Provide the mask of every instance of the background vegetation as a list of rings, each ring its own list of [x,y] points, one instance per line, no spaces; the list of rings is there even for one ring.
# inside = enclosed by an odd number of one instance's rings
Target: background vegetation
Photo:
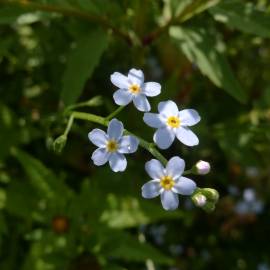
[[[243,1],[239,0],[165,0],[161,1],[127,0],[112,1],[106,0],[0,0],[0,232],[0,270],[51,270],[56,269],[83,270],[194,269],[250,269],[267,270],[270,264],[269,228],[270,100],[270,3],[266,0]],[[140,193],[141,185],[150,179],[144,171],[144,163],[152,157],[148,152],[141,150],[128,158],[128,169],[123,173],[112,173],[108,166],[95,167],[89,159],[94,148],[87,139],[87,134],[96,125],[83,121],[75,121],[63,152],[58,156],[52,149],[53,141],[63,133],[67,120],[64,109],[78,102],[92,100],[79,110],[105,116],[117,108],[111,96],[115,90],[109,79],[114,70],[126,73],[132,67],[144,69],[146,79],[162,83],[162,95],[151,100],[153,111],[160,100],[174,99],[180,107],[198,109],[203,119],[195,128],[201,144],[193,149],[177,144],[164,153],[167,158],[177,154],[185,159],[188,168],[200,159],[210,161],[212,168],[211,174],[192,178],[202,187],[213,187],[219,190],[221,197],[215,211],[209,214],[195,207],[182,197],[179,210],[172,212],[163,211],[159,200],[142,200]],[[119,116],[129,129],[150,141],[154,131],[143,123],[141,114],[130,105]]]

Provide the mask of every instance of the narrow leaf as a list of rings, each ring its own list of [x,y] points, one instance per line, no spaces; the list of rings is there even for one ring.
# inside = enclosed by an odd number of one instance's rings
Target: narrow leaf
[[[67,61],[67,66],[63,76],[63,82],[62,99],[65,105],[69,105],[74,103],[78,99],[82,92],[87,79],[89,79],[98,63],[102,54],[106,48],[108,44],[107,35],[103,31],[97,30],[99,31],[94,31],[78,40],[77,44],[75,48],[71,50],[70,54]]]
[[[249,3],[243,3],[242,1],[234,0],[230,0],[226,1],[223,1],[218,5],[210,9],[211,13],[216,20],[241,31],[263,37],[270,37],[270,14],[257,9],[253,4]]]
[[[217,4],[221,0],[184,0],[180,1],[176,0],[171,0],[170,3],[172,11],[175,17],[179,18],[179,21],[183,22],[204,11],[211,7],[212,7]]]
[[[202,73],[209,77],[210,80],[217,86],[225,90],[229,94],[241,102],[245,102],[246,98],[246,94],[243,90],[234,76],[232,72],[229,64],[224,54],[220,49],[216,40],[209,34],[203,29],[197,28],[193,28],[171,27],[170,32],[171,37],[175,40],[177,45],[191,62],[193,62],[198,66]]]

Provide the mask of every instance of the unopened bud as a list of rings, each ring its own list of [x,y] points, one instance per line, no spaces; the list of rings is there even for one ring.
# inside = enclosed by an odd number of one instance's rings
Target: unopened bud
[[[204,211],[205,210],[206,212],[210,212],[214,211],[215,207],[215,203],[211,202],[206,202],[206,204],[202,207]]]
[[[102,105],[103,101],[101,96],[96,96],[92,98],[86,102],[88,106],[98,106]]]
[[[202,194],[199,193],[195,195],[192,199],[195,205],[199,207],[203,207],[206,203],[207,202],[207,198]]]
[[[61,153],[66,144],[67,138],[67,136],[63,134],[64,135],[62,135],[57,138],[56,139],[53,143],[53,150],[57,153],[59,153],[57,154]]]
[[[208,174],[211,168],[209,163],[205,161],[200,160],[200,161],[197,162],[195,166],[198,174],[203,175]]]
[[[202,192],[207,198],[208,199],[212,201],[217,202],[219,198],[219,193],[214,189],[208,188],[204,188],[203,187]]]

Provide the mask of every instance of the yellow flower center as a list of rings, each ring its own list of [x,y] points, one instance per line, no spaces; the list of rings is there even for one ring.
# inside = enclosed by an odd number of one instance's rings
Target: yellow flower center
[[[167,119],[167,123],[170,127],[177,128],[179,127],[181,122],[179,118],[174,116],[172,116]]]
[[[118,147],[118,145],[116,141],[114,140],[110,140],[107,142],[107,146],[106,147],[108,152],[112,152],[111,153],[116,151]]]
[[[129,86],[129,91],[134,94],[138,94],[141,90],[140,86],[137,84],[133,84]]]
[[[162,187],[166,190],[170,190],[175,184],[174,179],[173,181],[172,177],[168,176],[164,176],[161,180],[160,183],[161,187]]]

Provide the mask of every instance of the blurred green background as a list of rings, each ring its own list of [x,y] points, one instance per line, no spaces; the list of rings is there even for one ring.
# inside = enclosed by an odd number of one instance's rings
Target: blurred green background
[[[0,0],[0,270],[52,270],[56,269],[79,270],[156,270],[243,269],[270,270],[269,219],[270,177],[270,3],[266,0],[177,0],[118,0],[21,0],[16,1]],[[203,119],[194,129],[200,140],[200,145],[191,149],[177,142],[163,154],[168,158],[177,154],[185,159],[188,169],[200,159],[210,161],[212,172],[205,176],[191,176],[200,187],[213,187],[220,192],[220,198],[215,211],[209,214],[193,206],[188,198],[180,197],[180,209],[169,213],[162,209],[159,199],[145,200],[141,198],[141,186],[150,179],[144,170],[144,163],[153,157],[143,149],[128,157],[128,169],[122,173],[113,173],[108,166],[95,167],[90,158],[95,147],[88,141],[87,133],[98,125],[79,120],[74,122],[65,147],[59,155],[52,150],[53,141],[64,132],[68,120],[64,112],[68,105],[91,100],[88,105],[77,110],[105,116],[117,108],[112,99],[115,88],[110,81],[110,74],[116,71],[126,73],[132,67],[144,70],[146,81],[156,81],[162,84],[162,94],[150,100],[154,113],[160,100],[172,99],[182,108],[195,108]],[[153,130],[142,122],[143,114],[130,105],[118,117],[128,129],[148,140],[152,140]]]

